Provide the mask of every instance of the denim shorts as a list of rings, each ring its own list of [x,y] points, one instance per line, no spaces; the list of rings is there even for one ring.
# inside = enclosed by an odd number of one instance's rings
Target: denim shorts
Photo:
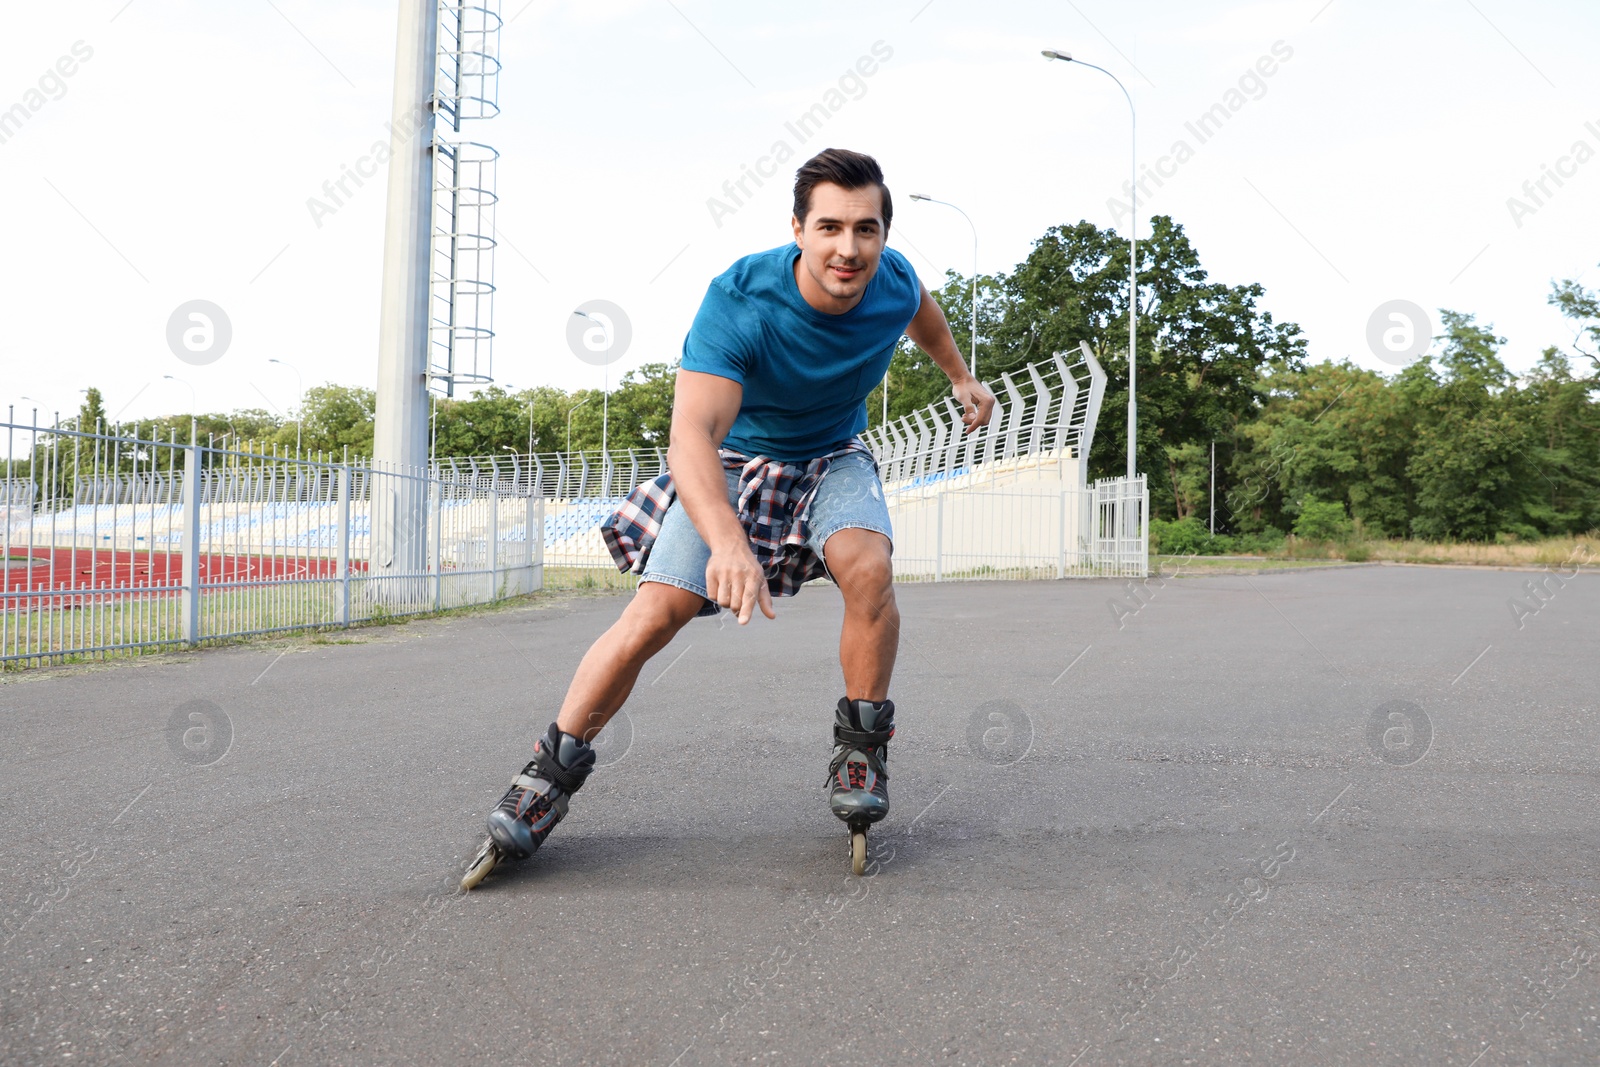
[[[823,552],[827,540],[835,533],[848,527],[879,532],[892,541],[890,516],[872,455],[860,452],[847,454],[831,461],[809,508],[807,547],[825,560]],[[672,585],[706,597],[706,570],[711,553],[683,507],[675,501],[663,518],[660,532],[651,549],[639,581]],[[737,507],[739,470],[725,470],[731,504]],[[709,599],[702,615],[717,614],[721,609]]]

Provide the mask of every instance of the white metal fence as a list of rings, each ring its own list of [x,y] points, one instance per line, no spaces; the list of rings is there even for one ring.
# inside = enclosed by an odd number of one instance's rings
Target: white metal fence
[[[542,585],[544,499],[503,493],[491,480],[271,457],[208,447],[2,423],[10,444],[4,467],[3,549],[0,559],[0,665],[29,664],[185,645],[262,633],[328,627],[478,603],[538,590]],[[396,491],[420,505],[397,531],[424,549],[394,557],[421,561],[407,570],[387,565],[373,538],[373,501],[391,498]],[[14,447],[20,432],[30,441],[23,456]]]
[[[884,486],[894,535],[894,576],[901,581],[1020,578],[1143,577],[1148,571],[1148,492],[1144,477],[1108,479],[1084,486],[1076,482],[1077,462],[1069,454],[1022,456],[936,479],[919,478]],[[588,571],[605,576],[613,566],[597,526],[621,504],[621,497],[548,501],[545,558],[547,576],[560,575],[559,584],[569,585]]]
[[[1086,456],[1097,420],[1107,377],[1086,343],[1070,361],[1063,352],[987,383],[997,400],[988,425],[965,434],[961,411],[950,397],[862,435],[878,459],[885,485],[936,480],[1028,456],[1064,457],[1075,462]],[[1082,487],[1084,464],[1078,462],[1074,474]]]
[[[949,580],[972,578],[1141,577],[1147,573],[1148,495],[1144,477],[1086,483],[1087,456],[1107,378],[1087,344],[1069,358],[1061,353],[989,383],[998,402],[988,425],[966,435],[959,410],[949,399],[862,435],[878,459],[895,535],[895,572],[898,580]],[[448,462],[509,484],[534,486],[551,494],[546,551],[547,566],[567,572],[604,571],[612,566],[597,527],[631,487],[665,471],[665,456],[657,449],[613,454],[605,465],[599,456],[476,457]]]
[[[484,602],[549,587],[632,586],[637,576],[617,574],[598,528],[629,491],[667,469],[661,449],[443,459],[424,470],[391,470],[54,427],[1,423],[8,445],[0,478],[4,555],[0,562],[0,666],[177,646],[263,633],[334,626]],[[1106,378],[1086,346],[1072,362],[1058,355],[993,383],[999,402],[990,426],[964,437],[954,404],[934,405],[866,436],[880,463],[895,536],[895,575],[902,580],[1144,576],[1147,562],[1148,496],[1143,477],[1086,483],[1086,456]]]
[[[881,478],[888,485],[954,476],[1029,456],[1065,457],[1074,463],[1085,455],[1092,439],[1107,378],[1088,346],[1084,343],[1075,354],[1060,353],[987,383],[997,397],[990,423],[970,434],[965,433],[958,407],[948,398],[861,435],[879,461]],[[654,479],[666,470],[665,448],[644,448],[570,453],[498,454],[438,459],[434,465],[441,474],[491,480],[504,491],[531,494],[553,500],[574,501],[584,498],[622,499],[635,485]],[[1083,464],[1067,472],[1084,485]]]
[[[497,455],[439,458],[432,464],[436,476],[472,480],[484,484],[493,484],[499,491],[561,500],[596,498],[620,500],[637,485],[654,479],[667,470],[665,448],[630,449],[568,453],[504,453]]]
[[[1126,479],[1103,480],[1085,488],[1066,480],[1017,477],[967,484],[942,482],[889,494],[894,543],[895,580],[1032,579],[1080,577],[1144,577],[1147,559],[1146,528],[1147,492],[1142,475],[1130,482]]]
[[[983,470],[937,481],[885,487],[894,537],[894,572],[897,581],[1022,578],[1143,577],[1147,572],[1148,495],[1144,477],[1102,480],[1085,487],[1059,475],[1068,462],[1046,456],[1039,462],[1014,465],[1003,471]],[[621,504],[621,497],[547,501],[545,564],[547,585],[565,586],[611,582],[616,571],[597,526]]]

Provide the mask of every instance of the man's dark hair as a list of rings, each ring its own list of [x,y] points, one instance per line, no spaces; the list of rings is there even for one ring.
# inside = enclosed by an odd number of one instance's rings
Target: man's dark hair
[[[831,183],[850,190],[876,185],[880,193],[882,221],[886,232],[889,228],[892,217],[892,200],[879,165],[873,157],[849,150],[828,148],[813,157],[800,167],[796,174],[793,213],[804,227],[810,207],[811,193],[815,186],[822,183]]]

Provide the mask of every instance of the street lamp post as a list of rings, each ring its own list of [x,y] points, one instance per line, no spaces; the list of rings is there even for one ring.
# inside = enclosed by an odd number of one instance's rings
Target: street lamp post
[[[297,420],[296,453],[299,454],[301,446],[301,438],[303,419],[303,410],[304,396],[303,379],[298,370],[291,364],[276,358],[269,358],[268,362],[286,367],[296,374],[299,393],[297,400]]]
[[[1130,93],[1115,75],[1101,67],[1074,58],[1068,53],[1055,50],[1043,50],[1042,55],[1049,60],[1059,60],[1091,68],[1107,75],[1118,85],[1128,103],[1130,111],[1130,192],[1132,211],[1130,222],[1129,392],[1127,444],[1127,477],[1131,480],[1136,474],[1136,332],[1137,310],[1137,246],[1136,233],[1138,213],[1137,203],[1136,113]]]
[[[973,235],[973,268],[971,294],[971,364],[970,371],[974,378],[977,378],[976,351],[976,291],[978,276],[978,237],[975,225],[965,211],[956,205],[921,194],[911,194],[910,199],[914,201],[925,201],[949,206],[961,213],[968,223]]]
[[[570,458],[571,451],[571,426],[572,416],[574,412],[585,404],[592,400],[592,396],[570,407],[567,418],[567,453]]]
[[[606,352],[603,364],[603,414],[602,437],[602,470],[609,466],[608,437],[609,365],[609,350],[611,345],[612,329],[609,321],[598,318],[583,310],[575,310],[573,314],[599,324],[606,339]]]

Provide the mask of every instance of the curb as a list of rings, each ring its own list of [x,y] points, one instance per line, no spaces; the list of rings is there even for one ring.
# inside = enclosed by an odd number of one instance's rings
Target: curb
[[[1179,570],[1171,574],[1156,573],[1161,577],[1217,577],[1235,575],[1247,576],[1372,567],[1399,567],[1438,570],[1546,573],[1564,564],[1557,563],[1540,565],[1433,563],[1383,560],[1361,562],[1331,561],[1327,563],[1252,569],[1202,569],[1191,571]],[[1600,565],[1589,564],[1577,566],[1577,572],[1600,574]]]
[[[1566,563],[1537,564],[1492,564],[1424,563],[1401,561],[1374,561],[1384,566],[1480,571],[1502,571],[1542,573],[1564,565]],[[1577,572],[1600,573],[1600,565],[1577,565]]]
[[[1310,564],[1302,566],[1287,566],[1271,568],[1241,569],[1207,569],[1191,571],[1179,570],[1171,574],[1157,574],[1163,578],[1200,578],[1302,573],[1302,572],[1365,568],[1383,565],[1381,561],[1353,562],[1330,562],[1322,564]]]

